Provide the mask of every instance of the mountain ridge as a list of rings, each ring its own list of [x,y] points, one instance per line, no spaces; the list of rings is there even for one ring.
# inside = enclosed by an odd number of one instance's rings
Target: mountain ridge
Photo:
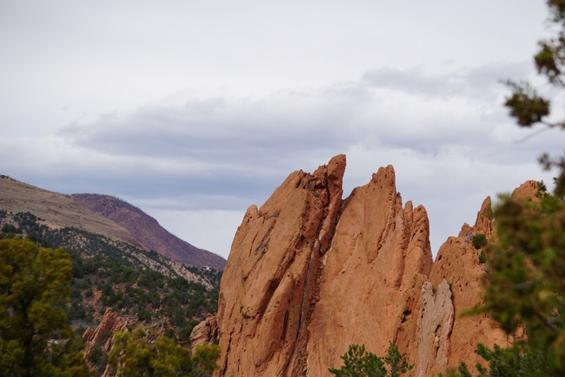
[[[124,200],[110,195],[91,193],[70,194],[70,197],[90,210],[103,216],[117,223],[126,228],[138,243],[147,250],[153,250],[173,260],[200,267],[211,267],[217,270],[222,270],[226,261],[223,258],[209,251],[198,248],[174,235],[160,225],[157,220],[139,208]]]
[[[15,179],[6,175],[0,175],[0,208],[14,213],[21,212],[28,212],[37,216],[42,224],[54,229],[68,227],[75,227],[86,231],[129,243],[149,251],[153,250],[174,261],[197,267],[208,267],[221,271],[225,263],[223,258],[209,251],[198,248],[172,234],[160,225],[157,220],[147,214],[140,209],[121,199],[109,195],[95,194],[64,194],[44,189]]]

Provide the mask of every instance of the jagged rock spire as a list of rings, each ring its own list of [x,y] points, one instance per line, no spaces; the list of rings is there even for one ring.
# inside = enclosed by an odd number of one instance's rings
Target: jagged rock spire
[[[485,271],[468,236],[478,232],[492,237],[492,219],[489,197],[483,204],[473,227],[465,225],[458,237],[450,237],[441,248],[434,264],[429,241],[429,222],[425,208],[408,202],[404,206],[395,184],[395,173],[392,165],[378,169],[368,184],[355,189],[348,199],[342,200],[342,183],[346,162],[345,155],[338,155],[311,174],[300,171],[292,172],[261,207],[251,206],[237,231],[222,279],[217,320],[220,331],[220,377],[329,377],[328,367],[340,365],[340,357],[351,343],[365,344],[372,352],[383,354],[389,342],[395,342],[416,366],[412,373],[419,377],[433,375],[464,360],[474,365],[474,350],[478,342],[489,344],[505,342],[504,338],[487,317],[459,317],[462,312],[480,303],[482,295],[481,279]]]

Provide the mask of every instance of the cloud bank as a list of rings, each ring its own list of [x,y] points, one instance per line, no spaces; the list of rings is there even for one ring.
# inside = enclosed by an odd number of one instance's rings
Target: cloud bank
[[[464,221],[471,222],[484,196],[511,189],[525,179],[551,179],[534,163],[541,151],[560,152],[563,138],[559,133],[547,133],[523,142],[518,142],[531,131],[519,130],[507,116],[502,106],[505,90],[498,80],[510,77],[526,77],[530,74],[528,62],[487,65],[435,75],[416,68],[406,70],[387,68],[370,71],[355,80],[307,90],[287,90],[256,97],[230,96],[222,94],[200,98],[179,96],[143,106],[130,113],[111,113],[89,121],[75,121],[47,137],[0,139],[0,157],[7,175],[65,192],[100,192],[121,196],[155,215],[166,226],[196,245],[226,255],[239,220],[248,204],[263,202],[289,172],[296,169],[312,170],[335,154],[347,153],[346,189],[366,183],[374,169],[390,163],[396,167],[398,187],[404,198],[426,206],[431,218],[432,242],[434,249],[449,235],[456,233]]]

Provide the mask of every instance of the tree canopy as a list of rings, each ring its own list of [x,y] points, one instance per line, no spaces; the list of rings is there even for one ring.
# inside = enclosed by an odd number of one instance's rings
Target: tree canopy
[[[69,324],[66,312],[66,306],[70,299],[71,261],[70,256],[61,249],[40,248],[30,241],[21,239],[0,240],[0,369],[5,377],[55,377],[88,376],[89,373],[80,350],[80,340],[76,338]]]
[[[387,355],[383,358],[379,357],[372,353],[367,351],[363,345],[354,344],[349,346],[348,350],[341,358],[343,362],[343,366],[339,368],[329,368],[330,373],[338,377],[398,377],[409,371],[413,366],[408,364],[405,355],[400,353],[396,345],[390,342],[387,352]]]
[[[565,157],[552,157],[544,153],[539,160],[544,168],[557,170],[554,192],[550,194],[542,181],[538,185],[538,192],[535,198],[522,198],[502,196],[494,212],[497,239],[487,246],[485,255],[488,263],[488,271],[486,279],[485,303],[481,310],[494,319],[513,341],[509,348],[495,347],[491,350],[479,344],[477,351],[488,363],[488,367],[476,366],[480,376],[561,376],[565,374],[565,188]],[[545,77],[553,89],[565,90],[565,0],[547,0],[553,37],[540,41],[539,48],[533,59],[538,73]],[[513,91],[507,98],[505,104],[519,127],[541,127],[565,129],[565,119],[555,119],[551,100],[541,95],[535,87],[527,82],[508,82]],[[457,371],[450,371],[451,376],[470,377],[469,371],[463,363]]]
[[[219,348],[215,345],[204,344],[199,346],[192,352],[187,348],[177,343],[173,339],[163,336],[159,337],[153,342],[149,341],[150,335],[142,327],[138,327],[134,331],[117,333],[115,337],[115,342],[109,356],[110,364],[116,372],[116,377],[201,377],[210,376],[216,368],[216,361],[219,356]]]

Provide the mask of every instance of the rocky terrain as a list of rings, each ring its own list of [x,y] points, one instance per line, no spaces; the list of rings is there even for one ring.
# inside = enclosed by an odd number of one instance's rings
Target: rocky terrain
[[[395,342],[415,366],[410,374],[417,377],[432,376],[464,361],[472,367],[480,359],[474,352],[478,343],[504,345],[508,341],[486,316],[465,316],[464,313],[481,303],[482,281],[486,268],[481,254],[484,241],[493,237],[493,230],[490,198],[484,200],[473,226],[465,224],[458,235],[450,238],[442,245],[434,262],[429,241],[429,222],[425,207],[403,202],[395,187],[395,172],[391,166],[380,168],[366,185],[356,188],[348,198],[342,199],[342,182],[346,163],[345,156],[338,155],[311,174],[301,171],[292,172],[261,207],[251,206],[237,231],[221,282],[218,312],[215,319],[207,318],[197,336],[200,342],[217,322],[221,352],[219,377],[328,377],[328,367],[340,366],[340,357],[352,343],[364,344],[372,353],[384,354],[389,342]],[[528,183],[518,192],[527,191]]]
[[[223,258],[206,250],[200,249],[178,238],[159,225],[157,221],[139,209],[115,197],[93,194],[84,194],[66,195],[45,190],[13,179],[3,174],[0,178],[0,210],[4,210],[14,213],[31,213],[39,218],[43,224],[53,229],[68,227],[78,228],[94,234],[99,234],[114,240],[124,241],[148,251],[154,251],[170,259],[187,265],[199,267],[208,267],[221,271],[225,263]]]

